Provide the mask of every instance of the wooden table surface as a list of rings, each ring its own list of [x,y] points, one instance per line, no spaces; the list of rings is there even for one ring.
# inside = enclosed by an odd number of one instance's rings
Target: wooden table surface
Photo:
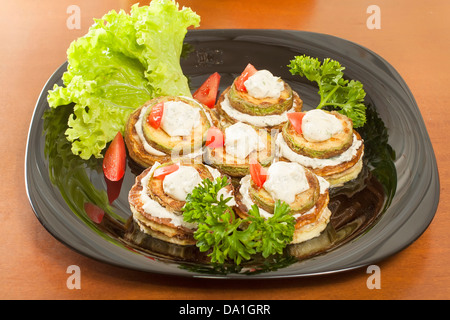
[[[417,101],[434,147],[439,168],[441,187],[440,203],[434,220],[422,236],[405,250],[379,263],[381,284],[381,289],[368,289],[367,282],[369,275],[364,268],[348,272],[320,277],[263,281],[217,281],[177,278],[127,270],[98,262],[72,251],[52,237],[36,219],[27,198],[24,177],[24,160],[28,129],[36,101],[45,82],[53,72],[66,58],[66,51],[70,42],[86,33],[94,18],[98,18],[111,9],[128,11],[134,1],[118,0],[75,1],[80,8],[81,25],[79,29],[68,29],[66,22],[69,16],[67,9],[74,1],[64,0],[19,0],[2,2],[0,25],[1,61],[0,77],[1,97],[1,156],[2,162],[0,244],[0,298],[5,299],[446,299],[450,298],[450,218],[450,201],[446,194],[450,187],[450,156],[447,133],[450,128],[450,91],[447,86],[450,82],[450,2],[446,0],[346,0],[338,1],[316,0],[240,1],[232,0],[210,1],[179,1],[180,5],[189,6],[201,16],[201,28],[259,28],[304,30],[330,34],[356,42],[376,52],[392,64],[406,81]],[[66,285],[69,265],[79,265],[81,273],[81,289],[69,289]],[[371,15],[366,9],[374,4],[380,8],[381,29],[369,29],[366,22]]]

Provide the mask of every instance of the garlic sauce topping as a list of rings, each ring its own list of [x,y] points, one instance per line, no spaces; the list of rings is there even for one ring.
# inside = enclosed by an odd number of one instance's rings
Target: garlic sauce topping
[[[244,123],[238,122],[230,126],[225,129],[225,146],[228,153],[237,157],[241,159],[245,159],[253,151],[265,149],[264,143],[259,135],[253,127]]]
[[[282,81],[279,77],[275,77],[270,71],[266,70],[259,70],[248,78],[244,83],[245,87],[250,95],[255,98],[271,98],[278,99],[284,89],[284,85]]]
[[[313,109],[315,110],[308,111],[303,118],[301,127],[303,136],[307,141],[314,142],[318,142],[325,141],[329,139],[334,135],[343,131],[344,128],[340,120],[335,116],[322,110],[318,109]]]
[[[304,167],[294,162],[286,162],[282,161],[280,162],[276,162],[271,165],[268,170],[268,176],[266,181],[263,186],[266,191],[271,195],[274,200],[282,200],[289,204],[294,202],[297,194],[299,194],[309,189],[309,184],[305,172]]]
[[[191,135],[193,128],[199,125],[200,121],[200,113],[198,108],[195,108],[184,102],[180,101],[168,101],[164,103],[164,108],[163,115],[161,121],[161,127],[168,135],[173,136],[187,136]]]
[[[194,167],[188,166],[179,166],[179,169],[171,173],[164,177],[163,184],[163,189],[166,194],[177,200],[181,201],[185,201],[188,194],[192,192],[194,188],[202,182],[202,178],[198,172]]]

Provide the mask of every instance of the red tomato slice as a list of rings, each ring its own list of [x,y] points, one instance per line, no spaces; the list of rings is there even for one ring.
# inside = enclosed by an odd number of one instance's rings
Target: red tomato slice
[[[103,161],[103,171],[106,178],[112,181],[118,181],[124,176],[126,164],[126,153],[125,144],[121,132],[118,132],[113,140],[110,144],[105,154]]]
[[[222,132],[219,128],[215,127],[210,127],[207,132],[206,142],[205,145],[210,148],[215,148],[222,147],[224,144],[224,136]]]
[[[287,116],[291,124],[294,128],[297,133],[302,134],[302,120],[305,115],[305,113],[303,112],[293,112],[291,113],[287,113]]]
[[[155,129],[158,129],[160,126],[163,114],[164,108],[164,104],[165,103],[161,102],[153,106],[147,118],[147,123]]]
[[[257,162],[251,162],[250,165],[250,171],[251,177],[254,182],[257,186],[261,188],[264,184],[267,179],[267,170],[261,166],[262,165]]]
[[[178,164],[174,164],[170,165],[158,168],[154,171],[153,176],[154,177],[161,180],[165,178],[165,176],[178,170],[179,168]]]
[[[195,92],[193,95],[193,98],[210,108],[214,108],[218,92],[220,80],[221,76],[216,72],[211,75],[208,78]]]
[[[94,222],[98,224],[101,223],[105,214],[105,212],[99,207],[91,203],[88,202],[84,204],[84,209],[90,219]]]
[[[234,83],[237,90],[245,92],[247,90],[244,84],[245,81],[251,76],[255,73],[257,72],[256,68],[252,65],[249,63],[246,67],[242,73],[235,81],[235,83]]]

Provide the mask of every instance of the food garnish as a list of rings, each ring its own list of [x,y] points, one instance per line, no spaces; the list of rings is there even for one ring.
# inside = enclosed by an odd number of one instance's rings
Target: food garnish
[[[154,129],[158,129],[160,127],[162,118],[163,116],[164,108],[164,104],[165,103],[161,102],[153,106],[147,118],[147,123],[153,127]]]
[[[207,78],[207,80],[193,93],[193,98],[210,108],[214,108],[216,102],[220,81],[221,77],[218,72],[215,72]]]
[[[251,177],[255,184],[260,188],[262,188],[264,184],[267,179],[267,169],[263,168],[261,164],[255,161],[256,162],[250,162],[249,170],[250,172]]]
[[[177,164],[173,164],[171,165],[165,166],[157,168],[154,172],[153,175],[155,178],[163,180],[165,176],[166,176],[178,170],[179,169],[179,165]]]
[[[345,68],[337,61],[327,58],[320,62],[318,58],[303,55],[301,56],[295,56],[288,66],[290,69],[291,74],[303,76],[309,80],[317,83],[319,88],[320,102],[316,108],[320,109],[328,107],[345,115],[351,119],[355,128],[362,127],[366,121],[366,107],[364,103],[364,99],[366,94],[364,90],[361,82],[354,80],[348,80],[344,79],[344,72]]]
[[[207,135],[205,145],[206,146],[213,149],[216,148],[223,147],[224,145],[224,135],[223,133],[219,128],[215,127],[210,127],[207,132]]]
[[[165,95],[191,96],[188,82],[181,69],[180,60],[185,35],[189,26],[199,27],[200,17],[189,8],[184,7],[179,10],[177,2],[166,0],[154,0],[147,6],[132,5],[129,15],[122,10],[118,12],[112,10],[100,19],[96,19],[86,35],[72,42],[67,52],[68,65],[63,77],[64,86],[55,85],[48,95],[49,105],[53,108],[74,103],[74,110],[68,122],[69,127],[66,132],[67,139],[72,143],[72,152],[84,159],[88,159],[92,156],[99,158],[103,156],[102,151],[119,130],[123,132],[127,120],[132,111],[154,97]]]
[[[126,150],[124,141],[121,133],[117,132],[116,136],[110,144],[105,154],[103,161],[103,170],[105,177],[111,181],[118,181],[122,179],[124,175],[126,166]]]
[[[288,119],[291,124],[295,130],[298,134],[302,134],[302,120],[305,115],[305,113],[303,112],[292,112],[287,114]]]
[[[255,204],[248,213],[248,218],[235,218],[233,210],[227,203],[231,198],[218,197],[219,191],[229,184],[227,176],[222,176],[213,181],[206,179],[187,196],[186,203],[183,209],[183,219],[188,222],[197,223],[198,227],[194,234],[199,250],[205,252],[212,249],[209,254],[212,263],[223,263],[229,259],[233,260],[238,266],[242,261],[251,259],[252,255],[260,253],[265,258],[274,254],[281,254],[283,250],[292,240],[295,228],[295,218],[290,214],[290,207],[286,203],[277,201],[273,216],[267,219],[261,216],[258,208]]]
[[[251,76],[258,71],[256,69],[252,64],[249,63],[241,74],[236,80],[234,84],[237,90],[241,91],[246,92],[247,90],[244,84],[245,81]]]

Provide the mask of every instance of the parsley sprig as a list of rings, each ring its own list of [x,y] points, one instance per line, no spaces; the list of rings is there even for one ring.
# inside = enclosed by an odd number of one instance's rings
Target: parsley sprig
[[[321,62],[316,58],[303,55],[301,56],[295,56],[288,66],[290,69],[291,74],[303,76],[309,80],[317,83],[319,88],[320,102],[317,108],[320,109],[328,107],[341,113],[352,119],[355,128],[364,126],[366,119],[366,107],[364,103],[365,93],[362,83],[358,81],[344,79],[344,72],[345,68],[338,62],[329,58],[325,59]]]
[[[193,236],[197,241],[196,245],[203,252],[213,249],[209,255],[212,263],[223,263],[228,260],[232,260],[238,265],[244,260],[250,260],[253,254],[261,253],[264,258],[274,254],[281,254],[283,250],[292,240],[295,227],[295,219],[290,214],[290,208],[285,202],[276,201],[273,217],[266,219],[260,215],[258,207],[254,205],[248,213],[248,217],[244,219],[235,217],[233,209],[226,204],[232,197],[224,198],[223,194],[218,197],[219,191],[228,185],[228,180],[225,176],[216,178],[214,182],[207,178],[187,196],[186,203],[183,209],[183,217],[185,221],[199,224]]]

